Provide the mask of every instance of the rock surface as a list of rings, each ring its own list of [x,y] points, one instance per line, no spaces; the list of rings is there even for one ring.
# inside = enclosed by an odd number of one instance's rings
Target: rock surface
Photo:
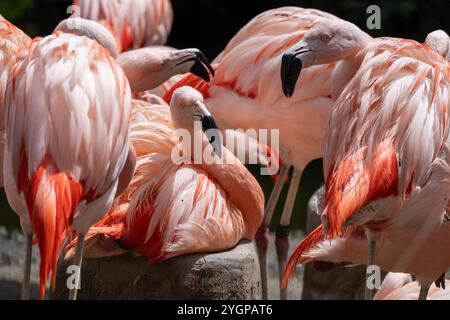
[[[0,300],[9,299],[20,299],[24,257],[24,238],[20,233],[16,233],[9,235],[5,229],[0,226]],[[275,250],[274,241],[275,236],[271,233],[270,238],[268,257],[269,293],[269,299],[279,299],[279,289],[278,274]],[[39,291],[38,286],[39,280],[38,276],[39,268],[39,250],[35,245],[33,252],[31,280],[32,284],[31,299],[39,299]],[[301,295],[301,273],[302,267],[299,267],[299,273],[298,280],[291,283],[288,295],[289,299],[299,299]],[[293,232],[290,237],[291,239],[291,251],[295,249],[296,245],[300,242],[304,235],[302,232]],[[126,269],[116,263],[116,269],[111,277],[115,281],[119,274]],[[143,266],[148,267],[147,260],[130,255],[130,261],[144,262]],[[166,272],[164,268],[157,268],[160,273]],[[170,260],[166,264],[171,265]],[[191,257],[193,262],[196,259]]]
[[[188,255],[174,258],[159,264],[151,265],[146,257],[140,257],[130,254],[114,257],[98,259],[84,259],[82,271],[82,281],[78,299],[212,299],[225,300],[234,299],[245,299],[252,300],[261,298],[259,264],[253,242],[244,242],[232,250],[225,253]],[[56,294],[51,298],[58,299],[66,299],[68,295],[66,280],[68,276],[65,271],[72,261],[63,261],[58,269]]]

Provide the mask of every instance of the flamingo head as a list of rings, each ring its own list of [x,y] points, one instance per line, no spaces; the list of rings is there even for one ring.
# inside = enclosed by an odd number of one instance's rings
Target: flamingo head
[[[216,154],[220,159],[222,156],[222,144],[218,128],[215,121],[210,113],[205,106],[202,94],[191,87],[185,86],[174,91],[171,101],[170,106],[172,117],[175,127],[188,130],[191,134],[191,136],[195,136],[194,131],[196,122],[200,122],[202,130],[206,136],[209,142],[212,146]]]
[[[430,46],[433,50],[437,52],[449,61],[450,61],[450,38],[448,34],[444,31],[442,30],[437,30],[435,31],[430,33],[427,37],[425,41],[426,44]]]
[[[302,69],[317,65],[321,65],[334,63],[352,56],[365,47],[370,37],[355,25],[346,21],[323,19],[306,32],[301,40],[282,55],[281,75],[283,91],[286,97],[290,98],[293,94]]]

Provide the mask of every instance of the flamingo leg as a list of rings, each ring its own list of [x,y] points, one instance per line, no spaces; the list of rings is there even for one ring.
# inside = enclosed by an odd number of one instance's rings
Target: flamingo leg
[[[430,285],[423,285],[421,284],[420,292],[419,297],[418,301],[419,300],[427,300],[428,293],[430,288]]]
[[[368,244],[368,257],[367,268],[371,267],[373,264],[375,251],[376,245],[376,240],[374,239],[369,239]],[[366,274],[365,293],[365,300],[373,300],[374,294],[374,289],[369,289],[368,284],[369,270],[367,270]]]
[[[30,279],[31,271],[32,249],[32,241],[33,237],[32,233],[28,233],[30,234],[26,234],[25,255],[24,273],[23,276],[22,288],[21,299],[24,300],[29,300],[30,298]]]
[[[69,300],[77,300],[77,298],[78,288],[81,282],[81,269],[83,257],[84,243],[85,234],[79,233],[78,236],[76,250],[74,258],[74,265],[76,265],[77,266],[79,271],[78,276],[77,283],[76,287],[70,290],[69,295]]]
[[[275,183],[274,187],[267,203],[265,210],[263,223],[259,229],[255,240],[256,240],[257,249],[260,263],[260,269],[262,285],[262,292],[263,300],[268,300],[267,269],[267,254],[269,239],[269,229],[272,218],[283,188],[285,183],[284,177],[288,174],[290,167],[282,165],[279,172],[279,177]]]
[[[296,198],[298,191],[301,179],[302,171],[295,169],[291,180],[285,205],[283,209],[282,218],[281,216],[280,224],[277,229],[275,243],[277,256],[280,284],[284,269],[287,261],[289,249],[289,233],[290,223]],[[280,288],[280,300],[287,300],[287,288]]]

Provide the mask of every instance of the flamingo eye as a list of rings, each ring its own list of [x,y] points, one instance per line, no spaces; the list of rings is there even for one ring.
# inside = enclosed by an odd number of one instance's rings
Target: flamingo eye
[[[320,36],[320,40],[324,42],[330,40],[331,37],[329,35],[323,34]]]

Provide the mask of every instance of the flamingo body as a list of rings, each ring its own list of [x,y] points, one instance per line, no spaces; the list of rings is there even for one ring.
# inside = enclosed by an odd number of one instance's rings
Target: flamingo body
[[[376,234],[379,238],[373,263],[388,271],[416,274],[421,283],[432,284],[450,265],[450,255],[443,254],[448,243],[448,224],[443,223],[449,192],[448,182],[450,177],[448,140],[449,68],[443,57],[426,46],[411,40],[385,38],[372,41],[362,54],[364,58],[360,68],[337,101],[332,114],[326,140],[325,163],[326,190],[325,207],[322,217],[323,225],[313,232],[298,248],[291,258],[285,272],[284,285],[293,273],[297,262],[324,261],[363,264],[367,263],[367,247],[366,234]]]
[[[126,162],[129,148],[129,127],[131,94],[127,79],[108,51],[89,38],[57,33],[46,38],[34,40],[29,49],[28,56],[23,58],[13,75],[8,88],[6,122],[5,169],[5,188],[10,205],[20,217],[22,227],[26,235],[35,231],[41,254],[40,284],[43,297],[49,270],[55,276],[56,263],[62,243],[72,230],[83,234],[108,211],[114,199],[120,174]]]
[[[229,43],[225,49],[213,62],[216,72],[215,78],[208,84],[191,75],[185,77],[166,94],[166,101],[170,100],[171,92],[179,86],[191,85],[204,94],[206,104],[221,128],[258,129],[280,129],[280,155],[285,163],[294,165],[299,171],[303,170],[310,161],[322,157],[323,151],[323,141],[332,105],[331,77],[335,64],[316,66],[303,70],[298,89],[290,100],[284,96],[279,78],[282,52],[299,41],[318,21],[339,18],[318,10],[293,7],[285,7],[267,11],[252,19]]]
[[[4,125],[5,119],[5,98],[7,83],[10,76],[17,62],[17,58],[23,50],[25,50],[31,42],[31,39],[19,29],[2,17],[0,15],[0,187],[3,187],[3,154],[5,135],[5,129]]]
[[[150,105],[142,101],[134,101],[134,107],[131,134],[132,140],[139,159],[134,178],[126,192],[116,202],[113,209],[104,219],[91,228],[86,240],[87,256],[105,256],[123,253],[125,249],[147,256],[154,263],[176,256],[189,253],[225,251],[233,247],[242,239],[253,239],[261,221],[263,212],[264,198],[258,183],[237,159],[234,164],[216,165],[207,165],[175,164],[170,157],[178,141],[173,135],[174,128],[168,106]],[[114,239],[116,245],[110,245],[110,238]],[[224,149],[228,157],[234,157]]]
[[[81,17],[99,22],[106,26],[114,35],[120,52],[154,45],[164,45],[167,41],[173,22],[173,15],[172,6],[170,0],[129,0],[125,1],[121,0],[74,0],[74,5],[80,6],[80,11]]]

